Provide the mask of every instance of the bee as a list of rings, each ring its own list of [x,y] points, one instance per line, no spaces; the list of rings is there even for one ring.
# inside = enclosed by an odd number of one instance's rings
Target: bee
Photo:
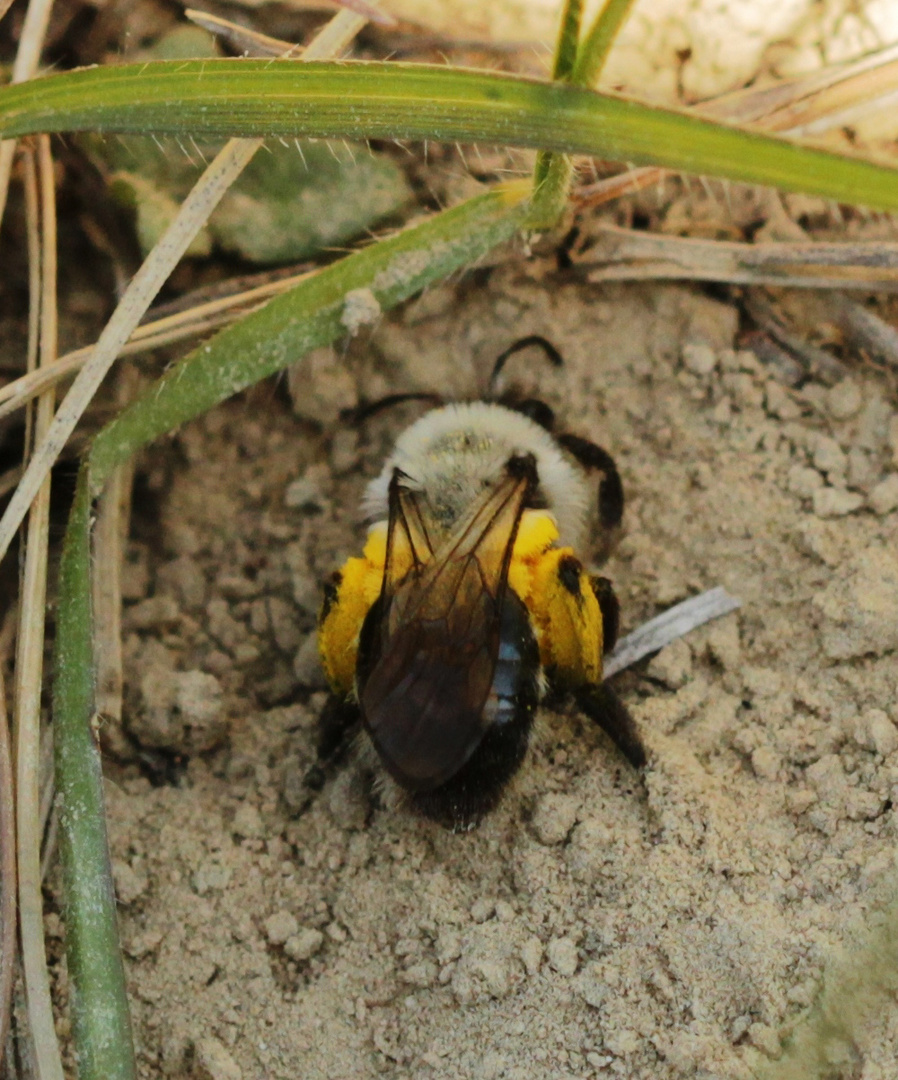
[[[644,747],[629,712],[602,679],[602,656],[615,645],[620,611],[610,580],[591,573],[576,554],[586,544],[593,500],[589,474],[599,470],[598,521],[604,537],[620,526],[624,495],[616,464],[607,452],[579,435],[553,435],[554,417],[547,405],[531,400],[514,405],[485,401],[443,405],[426,412],[399,437],[380,474],[368,485],[363,506],[371,525],[362,555],[348,560],[327,585],[319,619],[319,650],[332,693],[323,715],[319,756],[328,757],[359,725],[381,765],[413,810],[456,831],[472,827],[493,808],[526,757],[537,706],[547,698],[571,698],[608,733],[635,768],[645,764]]]

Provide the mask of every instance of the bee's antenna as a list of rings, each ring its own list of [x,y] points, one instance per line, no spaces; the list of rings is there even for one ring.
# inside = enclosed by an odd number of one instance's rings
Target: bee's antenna
[[[508,359],[516,353],[526,348],[533,346],[541,348],[549,361],[553,366],[559,368],[564,365],[563,358],[557,348],[543,336],[534,334],[522,338],[515,342],[499,355],[496,360],[488,384],[488,393],[492,396],[495,390],[495,385]]]
[[[434,392],[404,392],[386,396],[376,401],[363,404],[356,407],[342,410],[340,417],[342,421],[357,424],[361,424],[381,412],[396,405],[409,401],[427,401],[436,406],[443,404],[443,398]]]

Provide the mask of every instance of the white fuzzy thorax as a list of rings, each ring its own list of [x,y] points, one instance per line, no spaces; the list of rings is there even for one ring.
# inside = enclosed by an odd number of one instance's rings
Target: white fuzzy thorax
[[[536,459],[540,495],[557,522],[562,543],[580,549],[585,539],[591,490],[583,469],[565,456],[553,436],[525,415],[494,403],[474,402],[446,405],[425,414],[401,434],[380,475],[369,484],[362,502],[367,521],[383,520],[388,514],[388,487],[396,466],[408,476],[413,487],[425,493],[433,518],[448,530],[484,491],[498,480],[512,455],[531,453]]]

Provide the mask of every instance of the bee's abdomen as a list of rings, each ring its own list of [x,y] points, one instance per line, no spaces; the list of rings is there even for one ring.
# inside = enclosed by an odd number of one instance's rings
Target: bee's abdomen
[[[483,717],[483,736],[471,756],[455,774],[434,790],[410,794],[411,802],[420,813],[450,828],[463,829],[472,825],[496,805],[506,785],[521,766],[527,751],[534,713],[538,703],[540,666],[539,650],[525,605],[512,590],[508,589],[503,600],[497,661]]]

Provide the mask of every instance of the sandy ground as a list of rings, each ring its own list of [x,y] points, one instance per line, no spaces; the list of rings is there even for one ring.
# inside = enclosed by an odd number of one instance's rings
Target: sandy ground
[[[143,742],[190,756],[171,781],[155,787],[133,766],[111,769],[108,787],[111,838],[142,1076],[229,1080],[256,1078],[589,1078],[746,1080],[768,1061],[817,993],[825,963],[880,903],[894,866],[898,769],[898,555],[898,418],[883,380],[863,371],[840,385],[786,389],[749,353],[733,351],[737,310],[686,286],[589,286],[544,276],[545,264],[519,262],[435,290],[384,322],[343,360],[319,353],[299,372],[301,418],[291,410],[284,384],[267,384],[191,426],[143,460],[126,581],[127,724]],[[436,388],[448,396],[477,396],[495,356],[515,338],[538,331],[557,343],[568,363],[559,373],[523,353],[514,369],[556,407],[563,426],[602,441],[618,459],[629,498],[623,539],[605,571],[617,583],[626,630],[688,595],[721,584],[744,601],[741,609],[615,681],[642,727],[652,760],[642,776],[632,771],[601,734],[576,715],[545,715],[528,767],[497,812],[472,834],[452,835],[380,803],[360,767],[348,762],[311,801],[300,780],[312,759],[321,693],[312,635],[320,579],[360,546],[359,495],[414,408],[396,408],[355,431],[335,421],[339,407],[399,389]],[[898,1010],[863,1026],[847,1076],[890,1080],[898,1052]]]

